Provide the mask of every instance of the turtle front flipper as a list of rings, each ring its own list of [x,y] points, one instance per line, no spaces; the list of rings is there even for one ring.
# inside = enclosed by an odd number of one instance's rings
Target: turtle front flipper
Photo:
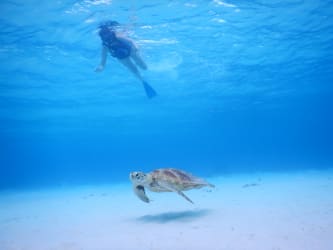
[[[138,198],[147,203],[151,202],[150,201],[148,197],[146,195],[144,187],[145,186],[139,185],[135,186],[133,186],[133,190],[136,195],[138,196]]]

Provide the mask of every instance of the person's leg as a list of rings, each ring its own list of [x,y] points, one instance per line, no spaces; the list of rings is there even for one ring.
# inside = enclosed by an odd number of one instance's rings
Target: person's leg
[[[147,67],[146,63],[145,63],[140,55],[138,50],[137,49],[133,49],[131,53],[131,57],[140,68],[144,70],[147,70],[148,67]]]
[[[143,81],[143,79],[138,69],[135,65],[130,59],[131,58],[125,58],[123,59],[119,59],[119,61],[131,71],[139,80]]]

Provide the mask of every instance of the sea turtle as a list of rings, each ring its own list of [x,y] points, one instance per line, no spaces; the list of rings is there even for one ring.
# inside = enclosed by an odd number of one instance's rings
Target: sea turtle
[[[145,192],[145,187],[151,191],[156,192],[176,192],[190,202],[193,203],[182,191],[193,189],[197,189],[205,186],[214,187],[215,186],[199,178],[192,175],[181,170],[176,169],[172,168],[165,168],[161,169],[158,169],[146,174],[142,172],[130,172],[130,179],[133,185],[133,189],[136,195],[143,201],[148,203],[150,201]]]

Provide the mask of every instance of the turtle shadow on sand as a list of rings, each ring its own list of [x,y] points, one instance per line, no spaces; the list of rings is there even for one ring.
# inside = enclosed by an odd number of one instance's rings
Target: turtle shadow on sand
[[[175,212],[170,212],[162,213],[154,215],[147,215],[137,218],[138,221],[146,223],[165,223],[179,221],[185,222],[189,222],[202,217],[206,216],[212,212],[211,210],[206,209],[202,209],[200,210],[191,210]]]

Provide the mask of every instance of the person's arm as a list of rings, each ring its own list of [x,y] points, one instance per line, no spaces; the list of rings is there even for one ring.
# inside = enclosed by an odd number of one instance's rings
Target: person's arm
[[[99,65],[95,70],[97,72],[99,72],[103,71],[106,63],[107,57],[107,49],[104,45],[102,48],[101,57],[101,61]]]

